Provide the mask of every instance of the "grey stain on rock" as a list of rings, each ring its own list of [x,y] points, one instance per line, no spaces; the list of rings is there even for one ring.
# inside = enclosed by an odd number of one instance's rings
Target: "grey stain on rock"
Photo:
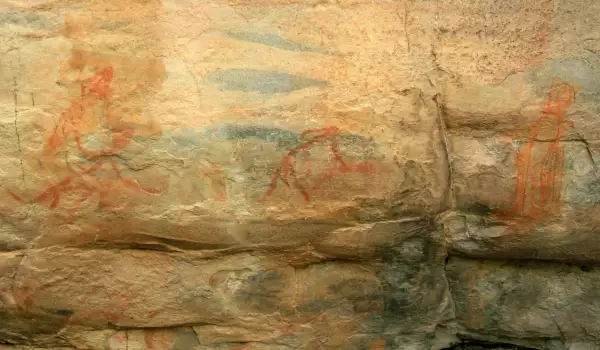
[[[597,78],[600,73],[598,67],[600,64],[600,58],[595,55],[586,55],[582,57],[572,57],[560,60],[546,60],[538,67],[527,73],[526,75],[528,82],[535,86],[539,95],[543,95],[553,78],[557,77],[579,88],[577,99],[597,103],[600,101],[597,92],[600,91],[600,83]]]
[[[27,28],[36,29],[49,29],[55,26],[55,23],[49,18],[38,14],[32,13],[6,12],[8,13],[0,13],[0,23],[7,25],[13,25]]]
[[[304,142],[312,136],[304,136],[297,132],[278,128],[257,126],[258,125],[249,125],[229,124],[208,131],[209,135],[214,135],[229,140],[238,139],[257,138],[269,142],[277,143],[279,147],[290,149],[300,146]],[[341,133],[338,136],[339,145],[342,149],[349,150],[352,148],[357,148],[364,152],[367,150],[374,151],[376,145],[373,140],[357,134]]]
[[[286,279],[284,275],[276,271],[261,271],[246,278],[244,287],[236,292],[236,296],[239,302],[245,306],[254,310],[260,310],[266,312],[275,312],[279,309],[279,305],[281,301],[279,294],[283,292],[287,287]]]
[[[257,92],[263,94],[269,94],[286,93],[310,87],[317,87],[328,86],[327,82],[301,76],[294,75],[276,71],[248,69],[225,69],[211,72],[207,74],[205,80],[210,83],[217,84],[220,90],[251,92]]]
[[[114,31],[127,26],[132,22],[128,20],[122,20],[120,21],[106,21],[99,25],[100,28],[105,30]]]
[[[72,310],[66,309],[57,309],[55,312],[56,315],[63,316],[71,316],[74,312]]]
[[[327,309],[333,307],[335,303],[331,301],[320,299],[322,300],[313,300],[307,303],[304,303],[297,306],[297,311],[303,313],[311,313],[322,312]]]
[[[273,128],[249,125],[249,126],[231,124],[221,127],[218,131],[218,135],[226,139],[231,140],[236,139],[257,138],[265,141],[277,143],[280,147],[291,148],[298,146],[300,143],[300,136],[298,133],[291,131],[277,128]]]
[[[176,338],[171,350],[183,350],[192,349],[200,345],[201,345],[194,331],[190,328],[185,328],[178,331]]]
[[[315,51],[314,49],[310,48],[299,43],[282,38],[279,36],[271,34],[258,33],[246,32],[230,32],[228,31],[223,33],[229,37],[236,40],[244,41],[261,44],[278,48],[285,50],[292,51]]]
[[[321,48],[308,46],[297,42],[286,39],[274,34],[251,32],[239,32],[223,31],[223,35],[236,40],[265,45],[283,50],[295,52],[309,52],[328,55],[339,56],[343,56],[343,54],[339,52]]]

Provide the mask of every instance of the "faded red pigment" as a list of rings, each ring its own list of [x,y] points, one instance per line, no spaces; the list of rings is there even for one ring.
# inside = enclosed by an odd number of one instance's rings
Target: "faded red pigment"
[[[518,170],[516,188],[516,193],[513,208],[508,214],[522,217],[532,220],[538,220],[555,210],[560,203],[564,172],[564,163],[565,155],[561,140],[571,122],[565,119],[566,110],[573,104],[576,93],[574,87],[558,79],[554,79],[552,86],[548,94],[546,104],[538,121],[529,127],[528,143],[517,153],[517,166]],[[538,153],[542,153],[541,158]]]
[[[157,350],[170,349],[173,347],[175,339],[174,334],[168,332],[154,331],[146,331],[144,335],[144,341],[147,350]]]
[[[289,188],[293,188],[302,194],[305,201],[309,201],[313,198],[315,193],[325,182],[333,177],[343,174],[350,173],[371,173],[375,171],[375,165],[369,162],[351,163],[345,161],[339,149],[337,140],[341,132],[338,127],[333,126],[325,128],[307,130],[301,133],[301,138],[305,139],[300,145],[287,152],[281,161],[280,165],[272,176],[268,189],[263,198],[268,199],[274,192],[277,188],[280,180]],[[331,159],[333,166],[326,170],[315,176],[312,184],[302,181],[302,177],[310,178],[312,174],[312,169],[310,161],[304,161],[304,165],[308,169],[306,173],[300,176],[296,168],[297,157],[300,152],[310,153],[311,148],[320,144],[326,145],[331,153]]]
[[[107,322],[113,324],[118,324],[127,317],[123,314],[128,308],[130,304],[131,296],[123,293],[121,293],[117,296],[112,298],[108,307],[104,308],[93,309],[79,313],[76,313],[68,319],[68,323],[73,324],[83,324],[87,321],[102,322]]]
[[[69,316],[66,322],[68,324],[84,324],[87,322],[98,322],[116,324],[126,319],[124,313],[130,305],[131,296],[120,292],[117,296],[110,296],[110,302],[108,306],[104,308],[94,308],[81,312],[76,312]],[[44,299],[42,290],[31,280],[25,280],[20,287],[13,291],[17,305],[22,311],[27,312],[34,313],[36,309],[36,300],[40,299]],[[33,319],[34,325],[37,325],[38,319]]]
[[[60,151],[66,149],[70,140],[73,140],[80,155],[90,166],[81,167],[66,161],[66,166],[71,174],[48,186],[37,194],[34,198],[34,202],[47,204],[52,210],[60,205],[62,195],[74,194],[76,196],[75,209],[79,209],[84,202],[94,195],[98,195],[100,204],[109,210],[117,210],[110,205],[109,192],[113,182],[117,181],[121,184],[138,192],[149,194],[158,194],[162,192],[158,189],[142,187],[135,179],[122,176],[121,172],[122,166],[114,160],[131,141],[136,132],[134,129],[126,127],[121,119],[113,115],[111,108],[111,86],[115,73],[114,68],[110,65],[106,65],[90,77],[81,79],[85,66],[86,52],[79,50],[74,50],[71,61],[72,65],[79,70],[77,81],[79,82],[81,95],[73,99],[70,106],[61,116],[44,146],[43,155],[55,160]],[[103,118],[101,125],[107,130],[111,140],[109,146],[102,149],[93,151],[85,148],[83,138],[87,135],[97,122],[95,117],[88,114],[99,109]],[[23,198],[12,191],[7,190],[10,196],[21,203],[27,202]],[[100,171],[110,174],[101,179]]]
[[[372,342],[369,347],[369,350],[385,350],[386,345],[386,341],[383,339],[379,339]]]

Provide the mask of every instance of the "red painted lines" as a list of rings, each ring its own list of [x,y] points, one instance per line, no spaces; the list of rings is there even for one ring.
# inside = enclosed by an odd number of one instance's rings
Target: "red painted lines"
[[[554,79],[552,86],[548,94],[546,104],[538,121],[529,127],[528,141],[517,153],[517,172],[516,194],[513,207],[509,214],[536,220],[541,218],[555,209],[560,203],[564,172],[564,165],[565,155],[561,139],[565,134],[566,128],[572,124],[565,119],[565,112],[573,104],[576,92],[572,86],[558,79]]]
[[[271,181],[263,199],[267,199],[272,196],[281,181],[286,187],[295,189],[302,195],[305,201],[310,201],[314,196],[316,192],[325,182],[334,177],[349,173],[370,173],[374,172],[375,168],[374,164],[366,162],[355,163],[351,163],[345,160],[338,146],[338,139],[340,135],[340,131],[336,126],[324,128],[307,130],[301,133],[301,137],[302,141],[300,145],[288,151],[281,161],[279,166],[272,176]],[[306,168],[305,172],[302,174],[298,171],[299,159],[298,155],[302,152],[309,157],[311,149],[317,146],[325,146],[330,153],[330,160],[331,166],[313,175],[312,164],[310,159],[302,161],[302,165]]]

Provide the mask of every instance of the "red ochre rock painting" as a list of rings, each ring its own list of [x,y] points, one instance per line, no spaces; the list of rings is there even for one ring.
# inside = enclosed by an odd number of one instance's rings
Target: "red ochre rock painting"
[[[96,197],[98,205],[109,211],[117,211],[122,208],[114,205],[112,195],[116,187],[124,187],[138,193],[151,194],[160,194],[164,190],[141,186],[136,179],[122,175],[123,165],[115,160],[131,141],[133,136],[143,133],[128,125],[111,105],[111,85],[116,73],[112,64],[91,59],[88,52],[75,49],[69,61],[67,71],[76,72],[76,81],[80,88],[80,95],[72,99],[70,107],[61,114],[43,148],[42,159],[51,162],[60,161],[59,153],[69,151],[69,142],[74,141],[78,154],[86,166],[81,166],[65,160],[65,167],[70,174],[47,186],[36,195],[32,201],[46,205],[52,209],[59,208],[64,197],[69,196],[73,206],[68,210],[77,211],[92,197]],[[110,139],[105,147],[92,150],[84,145],[85,136],[97,136]],[[28,201],[13,191],[7,190],[14,199],[23,203]],[[84,71],[94,70],[91,76],[85,77]],[[100,122],[97,114],[99,110],[102,117]]]
[[[33,307],[36,296],[38,292],[38,285],[31,280],[24,280],[18,289],[13,290],[13,294],[17,307],[25,311],[29,311]]]
[[[299,192],[307,202],[314,198],[320,187],[328,180],[334,177],[349,173],[360,173],[367,174],[375,172],[375,164],[365,161],[356,163],[352,163],[345,160],[338,146],[338,138],[340,135],[340,131],[338,127],[334,126],[330,127],[306,130],[300,134],[302,141],[300,145],[288,151],[281,161],[279,166],[272,176],[268,189],[262,199],[265,200],[272,196],[281,181],[288,188],[292,188]],[[303,166],[306,170],[302,174],[298,169],[298,155],[302,152],[309,156],[312,148],[323,144],[329,150],[331,166],[317,173],[313,174],[310,160],[303,160]]]
[[[50,296],[44,296],[44,291],[42,291],[35,281],[30,279],[24,281],[19,287],[13,290],[16,305],[24,313],[33,315],[40,312],[51,312],[59,316],[65,317],[65,324],[78,325],[85,325],[110,324],[117,325],[132,319],[125,314],[132,305],[133,296],[129,293],[124,292],[110,293],[107,296],[108,304],[103,307],[90,307],[85,310],[77,311],[66,309],[49,310],[44,308],[40,309],[37,304]],[[149,313],[145,317],[151,320],[155,315],[155,313]],[[32,318],[34,327],[38,325],[38,319]],[[162,337],[158,336],[158,341]]]
[[[101,308],[93,308],[80,312],[76,312],[69,318],[68,323],[71,324],[102,323],[106,323],[118,325],[122,321],[127,319],[125,313],[131,304],[132,296],[126,293],[121,292],[116,295],[110,295],[110,302],[107,307]]]
[[[212,197],[219,201],[227,201],[227,186],[225,181],[226,177],[225,172],[218,166],[207,162],[203,162],[198,168],[199,176],[202,178],[207,178],[210,182],[210,192]]]
[[[560,141],[568,127],[572,126],[572,122],[565,119],[566,110],[574,103],[576,92],[574,87],[555,77],[548,93],[546,103],[539,119],[529,127],[528,141],[517,153],[516,162],[518,171],[513,208],[507,214],[513,216],[517,216],[531,222],[539,220],[556,210],[561,202],[561,195],[564,173],[564,148]]]
[[[128,341],[128,336],[127,331],[120,331],[111,336],[108,340],[108,349],[111,350],[123,349],[127,349]]]
[[[379,340],[374,340],[369,346],[369,350],[385,350],[386,342],[384,339],[377,339]]]
[[[67,323],[76,324],[92,320],[97,322],[100,321],[115,323],[119,321],[123,316],[123,312],[129,304],[131,297],[122,293],[112,296],[109,306],[105,308],[95,308],[82,312],[74,312],[68,309],[59,309],[54,312],[55,314],[68,317]],[[37,308],[37,302],[45,298],[40,285],[33,279],[26,279],[12,291],[13,293],[16,305],[21,311],[28,313],[35,313]]]
[[[144,342],[148,350],[154,350],[171,349],[175,342],[175,337],[173,333],[162,331],[147,331],[144,336]]]

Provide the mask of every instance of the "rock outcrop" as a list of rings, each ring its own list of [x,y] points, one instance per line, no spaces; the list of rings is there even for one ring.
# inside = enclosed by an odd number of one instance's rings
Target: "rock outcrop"
[[[600,349],[600,244],[596,237],[600,215],[600,99],[600,3],[594,0],[515,0],[495,1],[441,0],[364,1],[293,0],[138,0],[132,1],[6,0],[0,8],[0,349],[156,350],[311,349],[385,350],[392,349]]]

